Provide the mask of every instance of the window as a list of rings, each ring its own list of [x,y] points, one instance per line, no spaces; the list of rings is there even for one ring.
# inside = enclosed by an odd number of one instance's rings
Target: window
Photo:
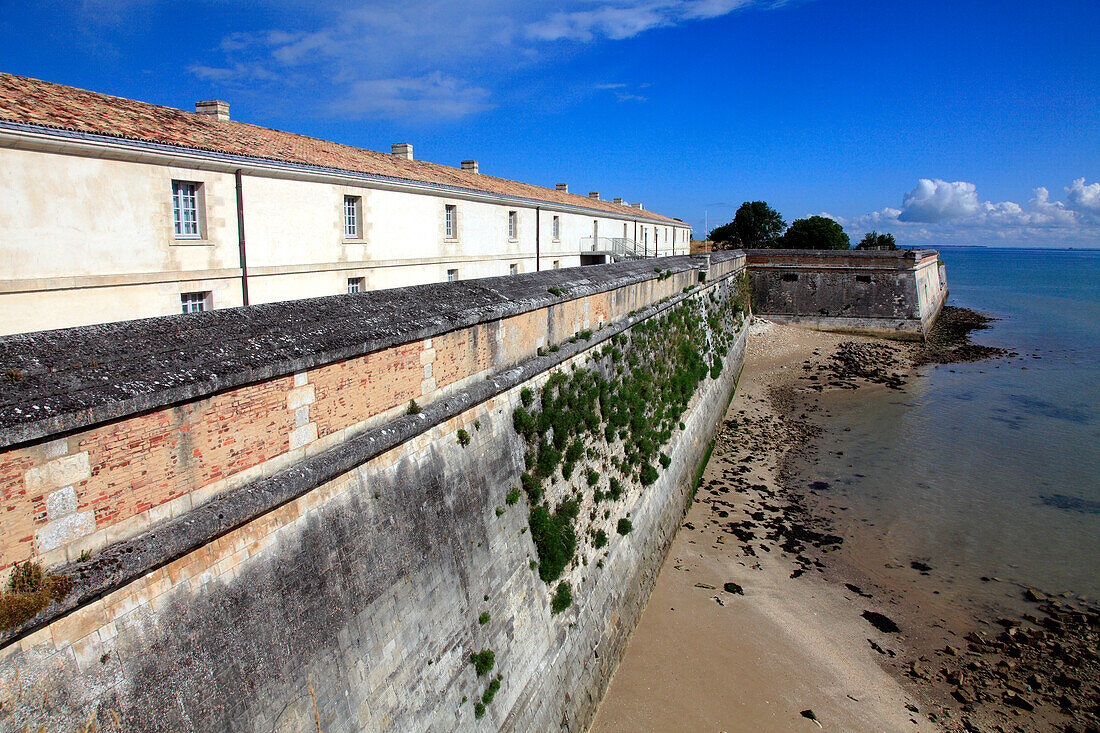
[[[871,275],[856,275],[856,281],[863,283],[871,283]]]
[[[552,239],[555,243],[560,241],[560,216],[553,216],[552,223]]]
[[[509,275],[515,275],[519,274],[519,268],[518,264],[510,264],[509,269]]]
[[[200,238],[198,209],[199,191],[200,184],[193,182],[177,181],[172,181],[174,233],[178,238]]]
[[[628,225],[624,221],[623,226],[623,238],[626,239],[628,234]]]
[[[454,205],[445,205],[445,235],[447,239],[457,239],[457,207]]]
[[[458,269],[447,269],[447,282],[454,282],[458,280]]]
[[[348,278],[347,283],[347,293],[350,294],[361,293],[364,289],[364,278],[360,277],[354,277],[352,278]]]
[[[595,249],[598,238],[598,221],[594,220],[593,223],[592,235],[593,237],[593,249]]]
[[[361,214],[361,197],[357,196],[344,196],[344,234],[345,238],[352,239],[360,238],[361,234],[360,222]]]
[[[554,260],[553,263],[553,269],[560,269],[560,260]]]
[[[787,282],[798,282],[798,273],[783,273],[781,277],[782,281]]]
[[[508,211],[508,238],[513,241],[517,239],[517,211]]]
[[[181,306],[183,314],[202,312],[210,309],[210,291],[196,292],[181,293]]]

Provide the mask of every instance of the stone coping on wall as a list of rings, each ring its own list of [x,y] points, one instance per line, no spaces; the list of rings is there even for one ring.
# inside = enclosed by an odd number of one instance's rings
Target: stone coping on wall
[[[744,251],[749,267],[829,267],[887,269],[912,269],[929,258],[938,258],[938,251],[930,249],[868,250],[827,250],[749,249]]]
[[[657,278],[657,269],[680,272],[703,266],[704,258],[686,255],[540,272],[257,305],[0,337],[0,447],[10,446],[187,401],[426,338]],[[708,255],[712,264],[744,256],[737,250]]]
[[[620,333],[671,308],[733,276],[741,270],[733,270],[708,282],[701,288],[677,295],[610,323],[594,333],[590,339],[562,343],[558,351],[531,358],[426,405],[418,415],[400,415],[382,425],[366,431],[276,473],[229,490],[180,516],[160,523],[134,537],[113,544],[95,553],[91,559],[54,568],[53,572],[70,577],[73,588],[61,602],[53,602],[36,617],[18,627],[0,632],[0,649],[102,597],[264,515],[433,428],[549,370],[566,363]],[[651,273],[654,260],[647,260]]]

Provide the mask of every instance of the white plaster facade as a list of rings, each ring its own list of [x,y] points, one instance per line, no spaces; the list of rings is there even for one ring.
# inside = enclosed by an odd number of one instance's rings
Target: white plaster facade
[[[352,278],[365,290],[464,279],[580,265],[593,237],[632,240],[651,257],[688,253],[691,227],[624,205],[622,215],[594,208],[298,165],[26,125],[0,125],[0,335],[180,313],[183,293],[205,293],[207,308],[242,306],[245,292],[238,227],[237,177],[241,182],[248,303],[262,303],[347,293]],[[172,181],[199,183],[199,238],[177,238],[173,228]],[[360,197],[358,236],[347,238],[344,229],[344,196]],[[457,229],[453,238],[445,235],[445,206],[455,206]],[[516,231],[509,237],[509,212],[515,212]]]

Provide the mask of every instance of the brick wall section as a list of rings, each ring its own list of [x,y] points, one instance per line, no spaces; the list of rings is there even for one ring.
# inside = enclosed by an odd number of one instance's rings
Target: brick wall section
[[[287,466],[391,415],[413,399],[423,404],[446,395],[470,379],[535,356],[539,348],[564,341],[580,330],[592,329],[675,294],[696,280],[696,269],[683,269],[667,279],[651,278],[512,315],[259,382],[184,403],[122,418],[54,440],[47,439],[0,451],[0,570],[30,558],[49,566],[77,560],[84,551],[93,551],[137,534],[159,521],[180,515],[221,492]]]
[[[318,437],[324,437],[353,425],[364,419],[421,397],[423,368],[421,362],[422,343],[418,342],[347,360],[309,371],[309,379],[316,389],[316,401],[310,408],[318,427]]]

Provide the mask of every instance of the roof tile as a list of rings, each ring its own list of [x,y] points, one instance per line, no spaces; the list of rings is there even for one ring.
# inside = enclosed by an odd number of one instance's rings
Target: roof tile
[[[58,128],[192,149],[247,156],[455,187],[494,194],[519,197],[677,223],[681,222],[649,211],[423,161],[409,160],[384,153],[234,121],[220,121],[209,115],[194,113],[0,72],[0,120]]]

